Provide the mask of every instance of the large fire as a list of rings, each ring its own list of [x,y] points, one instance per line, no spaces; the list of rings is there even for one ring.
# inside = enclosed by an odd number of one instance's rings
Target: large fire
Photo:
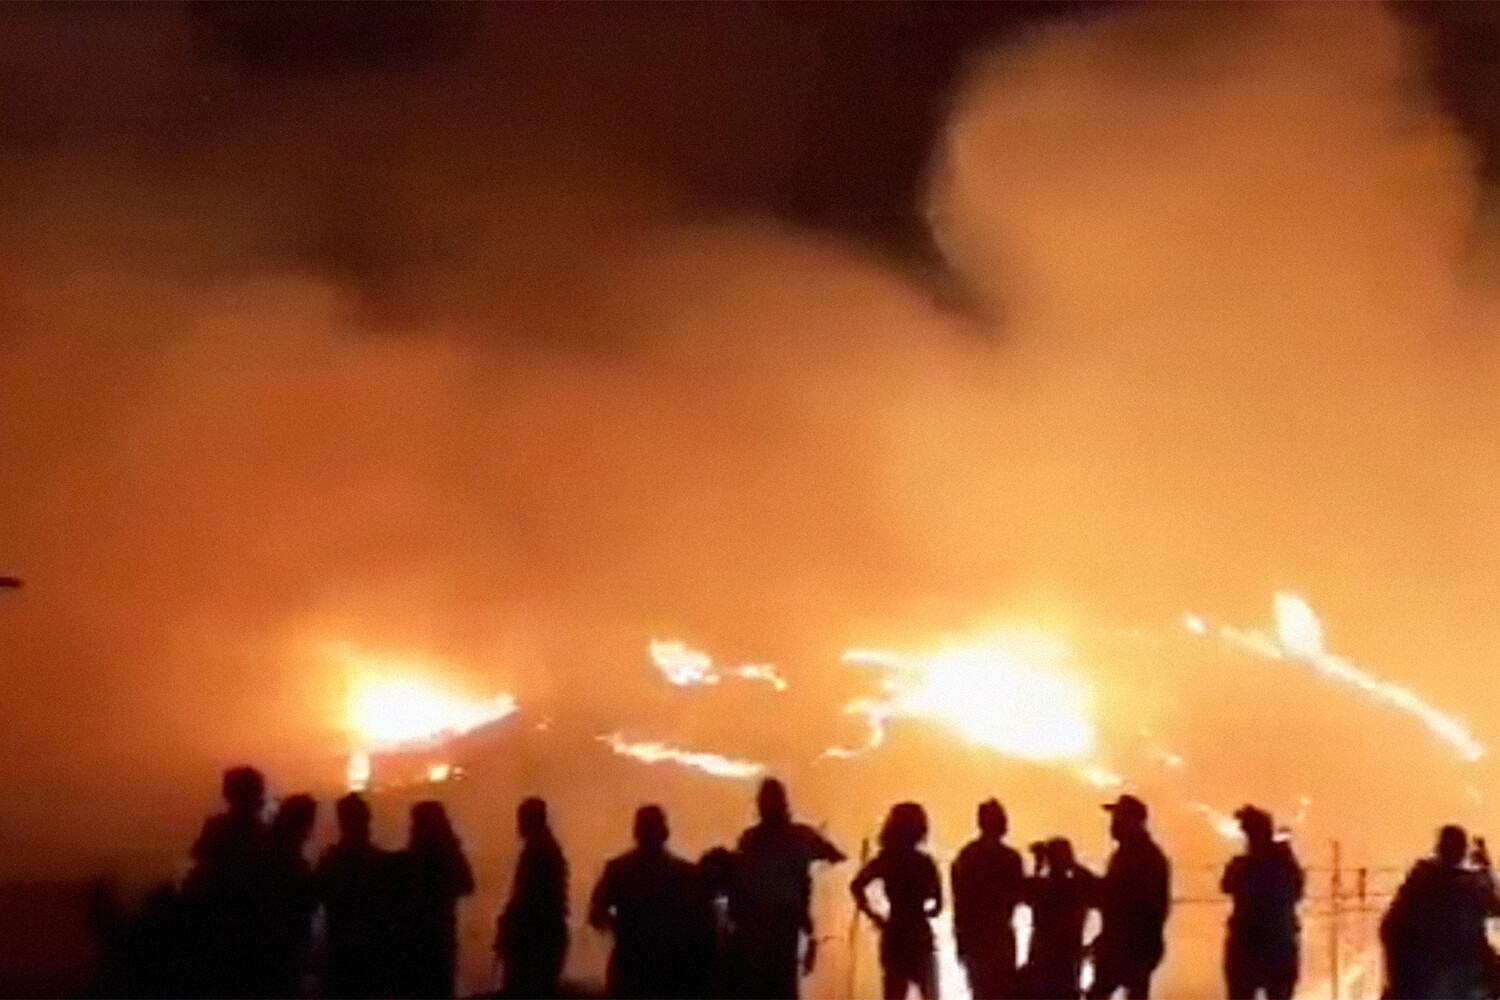
[[[725,674],[717,668],[711,656],[676,639],[664,640],[652,639],[648,646],[648,653],[653,663],[668,682],[679,687],[717,685]],[[728,676],[767,684],[779,692],[788,690],[788,685],[773,665],[766,663],[750,663],[727,669]]]
[[[1088,759],[1096,747],[1092,694],[1082,677],[1071,669],[1068,645],[1053,635],[1034,630],[1010,629],[993,633],[975,642],[954,642],[926,655],[855,648],[843,654],[844,663],[886,671],[882,697],[855,700],[845,710],[864,715],[871,725],[871,747],[881,744],[887,721],[894,718],[920,719],[943,725],[965,741],[1006,756],[1039,761]],[[834,755],[846,755],[849,751],[834,750]]]
[[[472,699],[449,690],[429,678],[411,676],[373,679],[360,682],[350,694],[348,726],[361,744],[374,749],[390,749],[436,742],[457,736],[503,718],[517,710],[512,696],[502,694],[489,699]]]
[[[325,649],[349,671],[349,686],[342,727],[350,746],[345,780],[351,790],[367,790],[372,780],[372,757],[375,753],[434,746],[505,718],[518,711],[514,697],[505,693],[483,698],[472,697],[436,679],[440,671],[431,663],[364,653],[346,644],[330,644]],[[429,769],[429,781],[447,780],[450,765],[440,764]]]
[[[913,649],[853,648],[841,655],[843,664],[868,673],[868,689],[843,707],[868,725],[868,739],[853,747],[832,747],[824,756],[847,759],[874,751],[900,736],[891,727],[904,724],[934,728],[972,747],[1001,757],[1046,764],[1085,786],[1111,795],[1125,788],[1146,792],[1173,812],[1194,818],[1233,848],[1241,833],[1225,802],[1203,801],[1204,790],[1187,782],[1188,762],[1152,730],[1140,729],[1141,744],[1106,727],[1105,705],[1070,643],[1057,633],[1018,624]],[[332,650],[351,675],[345,727],[350,739],[349,787],[369,788],[381,753],[411,749],[441,750],[448,741],[518,711],[514,699],[505,694],[477,698],[454,689],[442,679],[450,673],[435,661],[374,656],[340,645]],[[1485,752],[1462,722],[1429,705],[1413,692],[1378,677],[1329,651],[1321,620],[1306,601],[1286,593],[1274,595],[1272,626],[1248,630],[1190,615],[1183,618],[1186,630],[1261,660],[1303,669],[1379,706],[1411,715],[1467,762]],[[625,736],[638,720],[622,718],[614,730],[594,730],[593,739],[615,755],[648,765],[686,770],[726,782],[751,781],[771,772],[770,764],[734,754],[731,747],[683,746],[665,738]],[[652,639],[646,649],[646,662],[660,680],[676,689],[708,688],[748,682],[773,688],[778,702],[791,687],[776,666],[755,661],[732,667],[679,639]],[[938,922],[942,998],[960,1000],[967,995],[945,921]],[[424,764],[427,783],[443,782],[460,771],[445,760]],[[1291,827],[1302,826],[1310,799],[1303,796]],[[1351,980],[1347,965],[1339,973],[1341,982]]]

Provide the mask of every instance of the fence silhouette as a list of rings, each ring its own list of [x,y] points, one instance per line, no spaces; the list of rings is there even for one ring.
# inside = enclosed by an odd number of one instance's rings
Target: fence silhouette
[[[1384,977],[1377,927],[1410,865],[1345,866],[1339,844],[1325,843],[1320,857],[1312,858],[1303,844],[1301,857],[1307,874],[1307,891],[1299,910],[1302,927],[1301,972],[1296,996],[1310,1000],[1374,1000],[1380,995]],[[1230,901],[1218,887],[1230,850],[1212,863],[1173,862],[1173,910],[1167,929],[1167,955],[1159,977],[1158,995],[1223,995],[1221,955]],[[839,896],[847,897],[847,880],[836,875],[823,878],[819,891],[821,946],[835,952],[821,951],[819,957],[836,967],[816,974],[803,995],[847,999],[879,995],[875,931],[864,923],[857,923]],[[945,1000],[967,997],[955,956],[939,954],[941,993]],[[1103,870],[1106,858],[1088,857],[1079,860],[1097,873]],[[934,854],[946,873],[951,856],[938,850]],[[821,923],[836,916],[843,922],[838,928],[822,928]],[[939,948],[952,946],[939,926]],[[1091,917],[1089,935],[1098,927]]]

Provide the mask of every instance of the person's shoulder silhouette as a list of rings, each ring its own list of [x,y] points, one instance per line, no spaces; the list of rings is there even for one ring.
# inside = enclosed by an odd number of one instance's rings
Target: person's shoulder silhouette
[[[265,784],[263,775],[253,767],[241,766],[228,769],[223,775],[222,794],[227,807],[224,811],[208,818],[190,852],[195,865],[186,885],[190,892],[214,892],[248,888],[260,878],[259,868],[270,861],[269,831],[262,814],[265,804]]]

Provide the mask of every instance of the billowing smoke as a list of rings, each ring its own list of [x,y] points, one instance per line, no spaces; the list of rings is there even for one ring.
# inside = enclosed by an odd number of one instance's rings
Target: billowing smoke
[[[965,335],[923,297],[857,251],[757,219],[695,223],[675,191],[594,119],[622,81],[575,93],[544,65],[512,67],[497,92],[468,64],[410,75],[262,78],[195,64],[164,80],[152,68],[192,56],[192,34],[104,13],[20,23],[111,67],[83,80],[48,81],[45,66],[16,65],[15,131],[4,208],[4,557],[30,585],[5,607],[5,659],[13,675],[4,782],[17,791],[65,779],[70,794],[36,800],[7,818],[53,851],[68,844],[63,828],[103,833],[86,815],[139,816],[141,791],[181,779],[184,764],[250,756],[274,761],[337,746],[327,732],[343,697],[342,678],[317,651],[331,641],[449,659],[534,707],[562,691],[577,712],[636,693],[650,681],[632,670],[645,635],[690,629],[773,658],[827,637],[852,615],[886,618],[943,567],[911,549],[877,488],[883,414],[951,367]],[[154,39],[148,52],[127,44],[138,32]]]
[[[318,651],[329,643],[438,658],[539,716],[569,713],[607,734],[637,705],[650,741],[689,729],[686,745],[731,756],[815,758],[854,683],[836,661],[849,645],[916,646],[1000,614],[1171,628],[1185,609],[1255,624],[1279,589],[1305,593],[1330,624],[1337,650],[1456,710],[1490,740],[1495,524],[1493,301],[1469,279],[1476,192],[1468,146],[1425,91],[1411,35],[1378,7],[1136,8],[1085,24],[1059,24],[976,62],[935,156],[931,210],[940,244],[978,299],[1004,304],[998,328],[937,307],[919,283],[853,243],[752,215],[703,211],[700,185],[661,165],[660,146],[704,176],[775,186],[777,108],[796,104],[751,42],[721,65],[627,18],[639,59],[608,30],[558,15],[511,18],[490,42],[380,75],[354,66],[312,77],[205,60],[196,28],[176,11],[6,14],[36,42],[6,54],[8,151],[0,163],[0,571],[24,574],[26,590],[0,594],[2,843],[11,862],[94,859],[126,844],[183,837],[220,763],[250,756],[278,767],[337,752],[343,677]],[[783,729],[701,720],[665,704],[641,650],[661,635],[686,636],[730,663],[775,663],[800,699]],[[1148,676],[1091,664],[1118,718],[1168,704],[1201,752],[1253,733],[1261,702],[1226,703],[1188,669]],[[1262,793],[1269,769],[1237,757],[1214,809]],[[67,79],[38,57],[43,41],[75,50],[91,72]],[[1413,790],[1368,783],[1371,816]],[[764,121],[763,149],[721,122]],[[728,728],[758,747],[709,745]],[[1362,750],[1328,750],[1351,767]]]

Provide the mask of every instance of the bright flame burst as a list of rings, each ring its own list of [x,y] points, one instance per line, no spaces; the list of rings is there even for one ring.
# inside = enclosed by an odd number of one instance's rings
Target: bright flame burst
[[[870,749],[883,742],[886,723],[893,718],[920,719],[940,723],[968,742],[1006,756],[1038,761],[1088,758],[1095,748],[1096,736],[1090,692],[1082,677],[1069,667],[1070,654],[1065,644],[1054,636],[1034,631],[1006,630],[972,643],[955,643],[928,655],[911,655],[881,650],[858,649],[845,652],[843,662],[887,671],[882,697],[859,699],[846,706],[846,712],[865,716],[871,727]],[[858,751],[833,748],[829,756],[848,756]]]
[[[349,791],[356,792],[365,792],[369,790],[372,772],[371,760],[367,752],[360,750],[356,750],[350,753],[346,767],[346,784]]]
[[[371,785],[372,757],[374,753],[428,746],[463,735],[517,712],[516,700],[508,693],[481,700],[459,693],[432,677],[437,670],[432,663],[366,654],[346,644],[327,644],[324,652],[341,662],[351,674],[342,725],[351,745],[346,770],[346,784],[351,790],[366,791]],[[440,778],[431,772],[428,779],[435,782],[448,779],[451,771],[445,768]]]
[[[652,639],[648,646],[648,654],[653,662],[669,683],[675,686],[689,686],[713,684],[718,681],[712,658],[707,654],[688,646],[679,640],[662,640]]]
[[[1476,761],[1484,755],[1485,749],[1462,721],[1432,706],[1410,689],[1379,678],[1350,661],[1327,651],[1322,623],[1317,614],[1303,598],[1289,593],[1277,593],[1273,598],[1274,635],[1226,626],[1217,629],[1218,636],[1226,642],[1262,657],[1306,664],[1323,676],[1365,693],[1376,701],[1412,715],[1431,732],[1446,743],[1465,761]],[[1183,618],[1184,627],[1193,634],[1208,635],[1211,630],[1203,619],[1193,614]]]
[[[1204,803],[1194,801],[1190,807],[1205,819],[1220,837],[1233,843],[1238,843],[1242,835],[1240,825],[1234,817]]]
[[[348,708],[348,728],[361,745],[374,749],[389,749],[433,743],[458,736],[505,717],[516,711],[516,701],[507,693],[485,700],[471,699],[455,693],[426,678],[410,677],[387,677],[360,681],[351,692]]]
[[[664,640],[652,639],[648,645],[648,653],[653,663],[670,684],[681,687],[716,685],[723,677],[708,654],[689,646],[680,640]],[[779,692],[787,691],[788,685],[773,665],[765,663],[752,663],[730,668],[727,675],[741,679],[765,683]]]
[[[760,763],[727,757],[714,753],[685,750],[673,747],[659,741],[628,742],[619,732],[598,737],[599,741],[609,746],[614,753],[650,764],[666,762],[697,770],[715,777],[743,780],[755,778],[764,773],[765,769]]]

